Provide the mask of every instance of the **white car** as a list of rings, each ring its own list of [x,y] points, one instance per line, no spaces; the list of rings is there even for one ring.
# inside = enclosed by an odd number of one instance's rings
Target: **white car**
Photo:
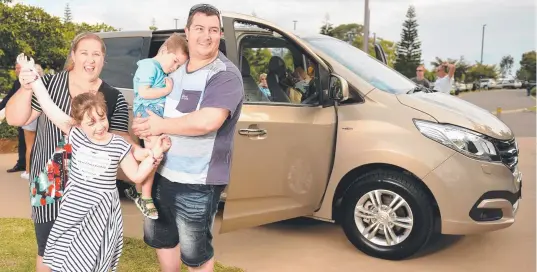
[[[497,84],[495,80],[493,79],[482,79],[479,81],[480,83],[479,87],[483,89],[490,89],[497,88]]]

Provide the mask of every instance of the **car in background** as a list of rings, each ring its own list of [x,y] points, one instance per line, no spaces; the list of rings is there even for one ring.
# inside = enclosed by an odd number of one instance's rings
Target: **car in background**
[[[517,89],[522,88],[522,82],[521,82],[518,80],[513,79],[507,80],[503,79],[505,80],[500,80],[497,84],[497,88],[512,89]]]
[[[480,85],[478,86],[482,89],[487,89],[485,90],[497,88],[497,84],[495,80],[494,79],[486,78],[485,79],[481,79],[479,82]]]

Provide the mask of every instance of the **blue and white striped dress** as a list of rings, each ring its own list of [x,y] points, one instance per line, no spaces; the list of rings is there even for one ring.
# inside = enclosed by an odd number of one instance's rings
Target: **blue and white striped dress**
[[[47,242],[43,262],[55,271],[78,272],[116,271],[123,246],[123,222],[118,191],[116,185],[117,172],[121,161],[130,150],[131,146],[121,137],[114,134],[108,144],[98,144],[91,142],[79,128],[72,128],[70,133],[68,142],[72,145],[72,157],[68,184],[60,206],[59,214],[54,224]]]

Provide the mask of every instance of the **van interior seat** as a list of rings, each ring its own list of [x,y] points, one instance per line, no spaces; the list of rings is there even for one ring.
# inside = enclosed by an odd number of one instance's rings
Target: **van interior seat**
[[[261,91],[258,86],[258,85],[251,75],[251,69],[246,57],[242,55],[241,62],[241,72],[243,80],[244,89],[245,97],[245,101],[252,101],[256,102],[263,101],[270,101]]]
[[[282,83],[286,78],[286,70],[285,63],[283,59],[277,56],[273,56],[269,62],[268,69],[269,71],[267,75],[267,84],[272,96],[272,100],[275,102],[281,102],[288,103],[291,101],[287,93],[287,88],[289,88]]]

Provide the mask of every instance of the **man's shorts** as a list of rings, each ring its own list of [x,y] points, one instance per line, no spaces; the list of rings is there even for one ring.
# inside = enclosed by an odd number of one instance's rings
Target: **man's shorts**
[[[42,223],[34,223],[35,230],[38,249],[38,255],[42,257],[43,257],[47,242],[49,235],[54,223],[54,221],[48,221],[50,222]]]
[[[211,232],[220,199],[221,192],[225,189],[225,185],[203,185],[185,184],[172,182],[156,173],[152,192],[155,205],[158,210],[159,217],[156,221],[145,217],[144,226],[144,241],[150,246],[157,249],[170,248],[174,248],[180,243],[181,259],[184,264],[190,267],[199,267],[209,260],[214,256],[214,250],[212,246],[212,236]]]
[[[37,124],[38,120],[37,118],[29,124],[24,126],[22,126],[22,129],[29,131],[35,132],[37,128]]]

